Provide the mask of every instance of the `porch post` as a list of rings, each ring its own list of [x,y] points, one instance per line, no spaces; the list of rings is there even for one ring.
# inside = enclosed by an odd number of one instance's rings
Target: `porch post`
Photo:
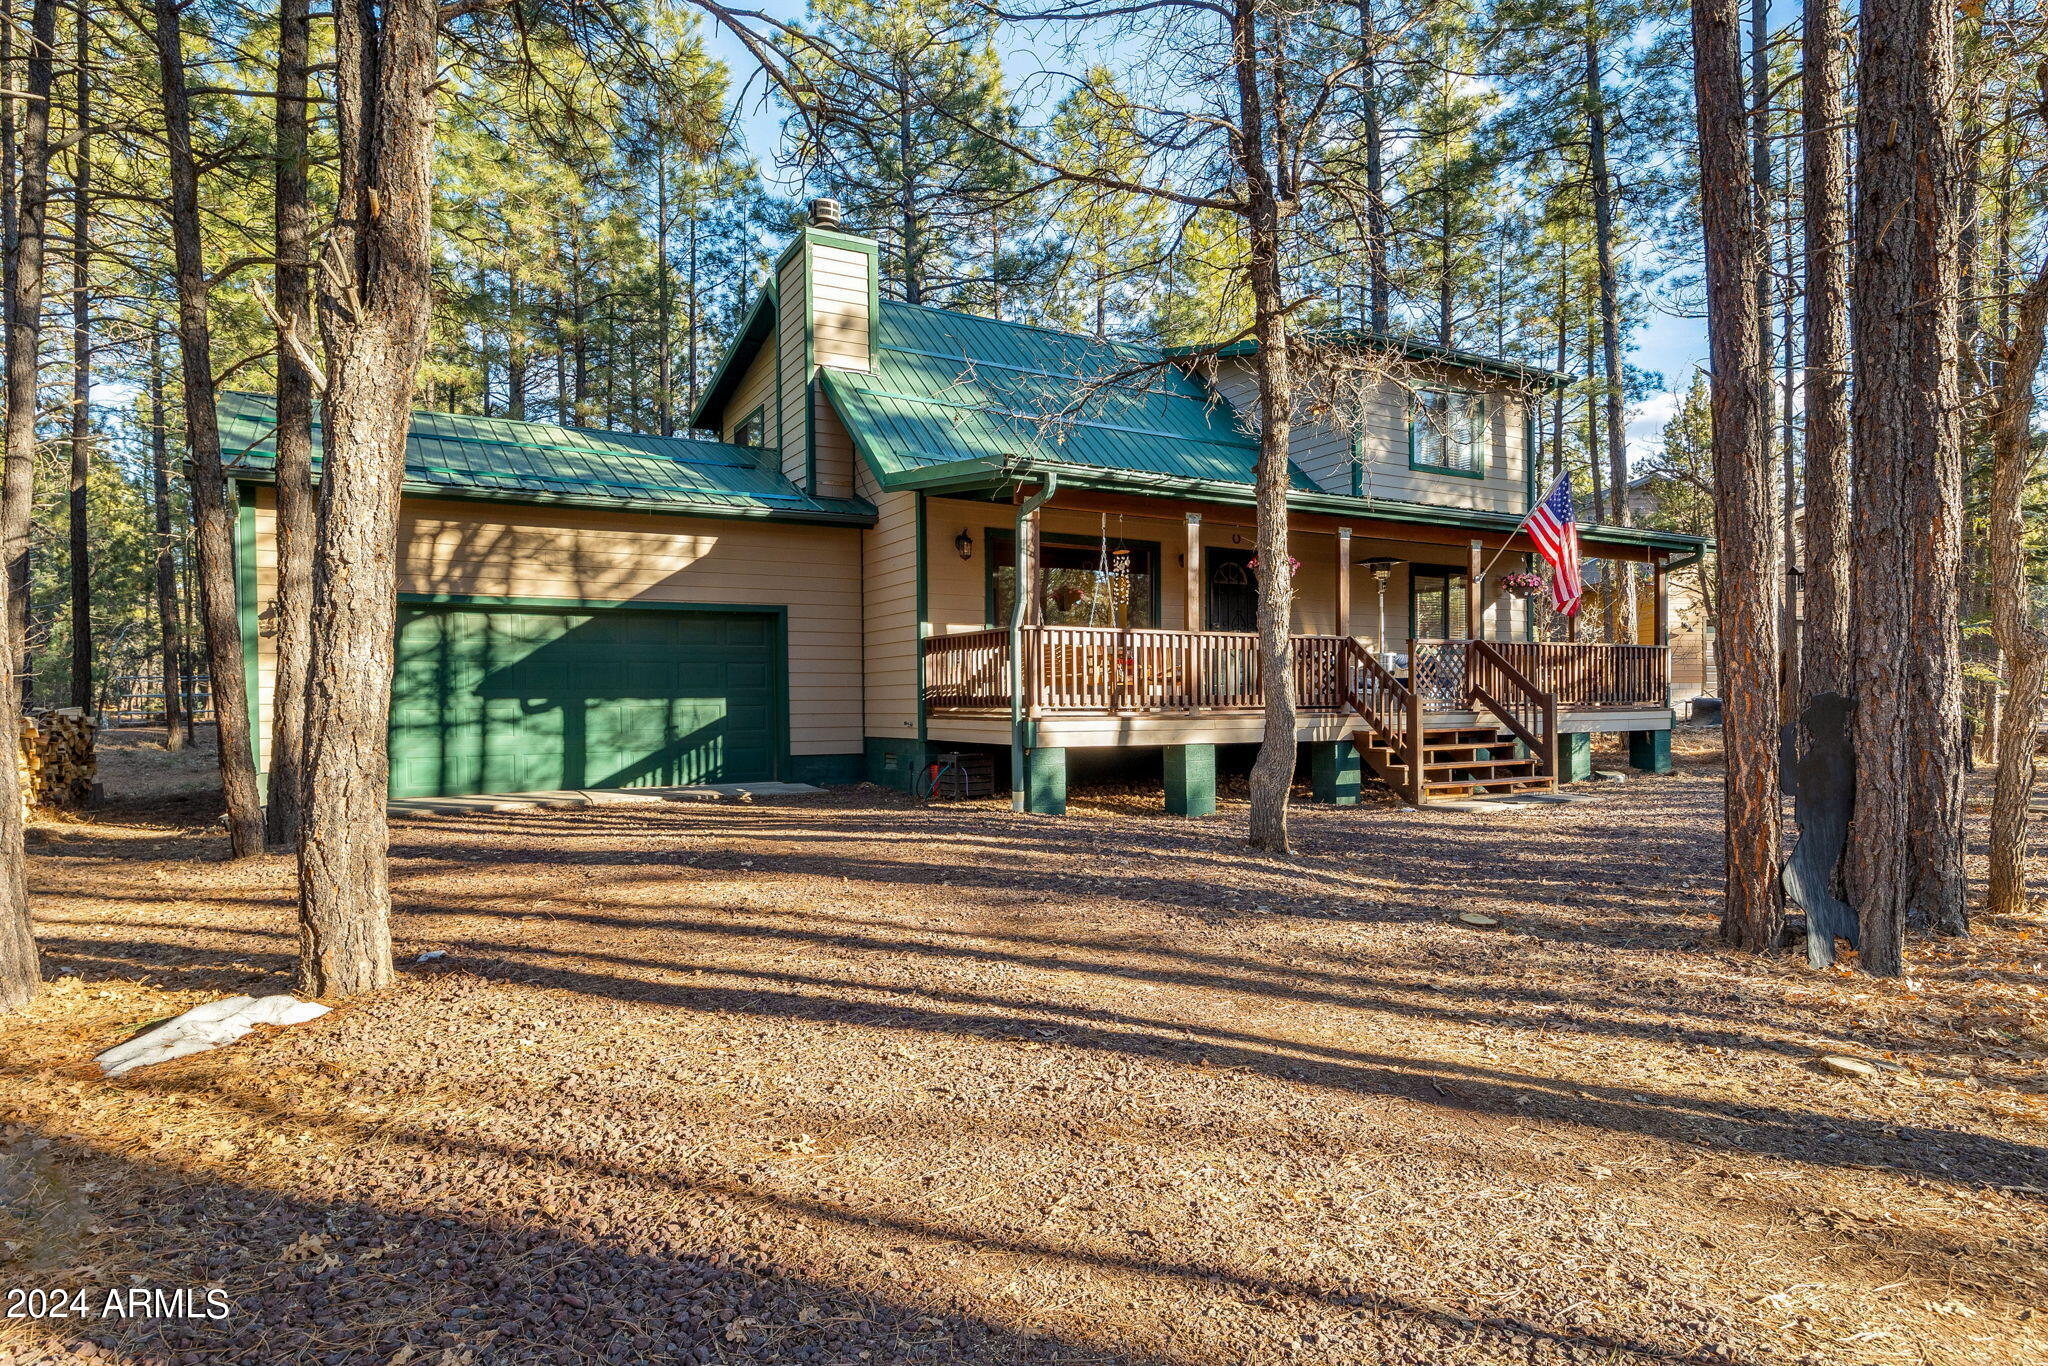
[[[1672,733],[1667,729],[1628,731],[1628,753],[1630,766],[1638,771],[1653,774],[1667,774],[1673,771],[1670,742]]]
[[[1466,634],[1467,639],[1477,640],[1483,638],[1483,543],[1475,539],[1468,542]]]
[[[1216,808],[1215,781],[1215,745],[1207,743],[1165,746],[1163,757],[1163,768],[1167,812],[1175,816],[1198,818],[1214,815]]]
[[[1025,809],[1029,814],[1060,816],[1066,815],[1067,791],[1067,761],[1065,748],[1036,746],[1029,750],[1025,762]]]
[[[1557,782],[1561,784],[1587,781],[1592,775],[1592,735],[1585,732],[1570,732],[1557,735],[1558,761]]]
[[[1340,805],[1358,804],[1362,785],[1361,763],[1355,744],[1347,739],[1333,742],[1321,741],[1309,742],[1312,788],[1315,801]]]
[[[1351,636],[1351,543],[1352,533],[1350,528],[1342,527],[1336,532],[1336,564],[1335,635],[1346,637]]]
[[[1185,584],[1184,627],[1190,635],[1201,632],[1205,624],[1205,607],[1203,590],[1205,579],[1202,567],[1201,514],[1190,512],[1185,516]],[[1204,703],[1203,654],[1199,640],[1190,640],[1184,653],[1186,678],[1184,691],[1186,706],[1199,709]]]
[[[1654,643],[1660,646],[1669,646],[1668,603],[1668,588],[1664,558],[1660,555],[1653,564],[1653,585]]]
[[[1026,533],[1023,544],[1018,547],[1017,588],[1026,605],[1024,623],[1028,628],[1043,625],[1043,593],[1041,567],[1042,543],[1042,519],[1040,510],[1034,509],[1026,515]]]

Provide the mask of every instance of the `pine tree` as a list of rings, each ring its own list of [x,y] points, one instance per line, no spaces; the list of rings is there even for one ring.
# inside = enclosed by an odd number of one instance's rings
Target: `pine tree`
[[[1001,267],[1000,250],[992,251],[987,219],[1003,209],[1019,217],[1033,180],[1009,140],[1023,137],[990,38],[990,25],[964,0],[909,0],[880,10],[862,0],[813,0],[810,23],[824,46],[804,49],[797,60],[808,87],[800,158],[813,191],[841,200],[850,226],[881,241],[885,257],[884,286],[910,304],[944,304],[974,286],[988,287]]]
[[[1061,266],[1050,286],[1047,313],[1062,324],[1106,337],[1114,322],[1127,325],[1138,318],[1144,285],[1165,249],[1159,235],[1168,215],[1157,200],[1079,180],[1060,189],[1051,222],[1063,248]],[[1144,149],[1135,125],[1135,112],[1108,67],[1096,66],[1054,112],[1049,128],[1056,159],[1106,179],[1128,181],[1144,175]]]

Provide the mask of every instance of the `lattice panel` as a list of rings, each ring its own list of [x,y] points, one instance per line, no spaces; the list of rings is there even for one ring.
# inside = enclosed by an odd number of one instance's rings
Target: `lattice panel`
[[[1418,643],[1413,647],[1410,663],[1410,686],[1421,695],[1425,708],[1437,710],[1463,710],[1467,700],[1465,664],[1465,648],[1462,642]]]

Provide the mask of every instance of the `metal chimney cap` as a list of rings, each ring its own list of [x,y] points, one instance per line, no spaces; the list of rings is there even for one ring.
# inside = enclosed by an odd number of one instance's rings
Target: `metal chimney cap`
[[[810,202],[809,211],[811,226],[834,230],[842,225],[842,206],[838,200],[829,197],[815,199]]]

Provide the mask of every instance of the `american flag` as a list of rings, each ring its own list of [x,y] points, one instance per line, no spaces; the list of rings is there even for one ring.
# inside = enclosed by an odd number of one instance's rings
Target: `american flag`
[[[1572,495],[1568,477],[1560,477],[1547,496],[1533,508],[1523,524],[1543,557],[1553,568],[1552,589],[1554,606],[1562,615],[1573,616],[1579,608],[1583,593],[1579,564],[1579,546]]]

